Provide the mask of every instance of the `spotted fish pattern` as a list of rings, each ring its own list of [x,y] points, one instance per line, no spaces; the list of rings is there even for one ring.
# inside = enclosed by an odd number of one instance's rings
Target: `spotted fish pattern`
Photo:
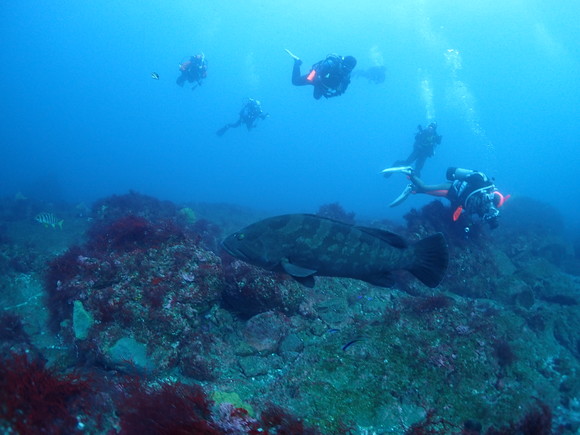
[[[407,270],[429,287],[436,287],[443,278],[447,269],[449,256],[446,240],[440,232],[412,244],[397,234],[376,228],[357,226],[310,214],[289,214],[269,218],[252,224],[229,236],[222,243],[223,248],[233,256],[249,263],[274,272],[287,273],[303,284],[309,286],[314,286],[314,275],[352,278],[362,280],[378,286],[389,287],[394,284],[393,270]]]

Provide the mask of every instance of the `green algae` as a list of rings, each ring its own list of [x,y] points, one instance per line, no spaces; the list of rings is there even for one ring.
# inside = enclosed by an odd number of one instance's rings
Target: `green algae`
[[[228,403],[232,404],[235,408],[241,408],[246,410],[250,416],[254,416],[255,414],[253,409],[251,405],[241,399],[237,392],[227,392],[216,390],[211,394],[212,400],[218,405],[222,403]]]

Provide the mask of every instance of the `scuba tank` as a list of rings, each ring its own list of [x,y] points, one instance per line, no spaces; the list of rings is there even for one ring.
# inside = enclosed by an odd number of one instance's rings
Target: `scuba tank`
[[[451,181],[459,180],[460,181],[465,181],[468,176],[478,172],[473,170],[453,167],[449,167],[447,170],[446,174],[446,178]]]

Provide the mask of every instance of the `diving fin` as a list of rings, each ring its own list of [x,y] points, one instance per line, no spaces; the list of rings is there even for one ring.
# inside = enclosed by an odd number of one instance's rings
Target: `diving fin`
[[[229,129],[229,125],[225,125],[225,126],[219,129],[216,133],[219,137],[223,136],[228,129]]]
[[[406,175],[411,175],[413,170],[414,169],[410,166],[397,166],[399,167],[394,167],[386,168],[379,173],[386,174],[384,175],[393,173],[398,172],[402,173]]]
[[[394,207],[400,204],[406,200],[408,196],[412,193],[413,189],[413,184],[408,184],[400,195],[393,201],[389,204],[389,207]]]
[[[300,60],[300,58],[294,54],[289,50],[287,49],[283,49],[295,60]]]

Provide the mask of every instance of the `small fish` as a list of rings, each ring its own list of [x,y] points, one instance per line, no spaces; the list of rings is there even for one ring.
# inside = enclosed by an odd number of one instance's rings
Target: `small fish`
[[[363,340],[363,338],[357,338],[350,341],[344,345],[342,346],[342,350],[345,351],[352,345],[355,343]]]
[[[14,197],[15,200],[18,201],[23,201],[29,199],[20,192],[17,192]]]
[[[160,78],[159,74],[155,72],[152,72],[151,74],[151,78],[157,80],[161,79]]]
[[[45,227],[47,227],[52,226],[50,227],[55,228],[58,226],[61,230],[64,220],[58,220],[54,214],[52,213],[47,212],[43,212],[38,214],[35,218],[36,221],[40,223],[45,225]]]

